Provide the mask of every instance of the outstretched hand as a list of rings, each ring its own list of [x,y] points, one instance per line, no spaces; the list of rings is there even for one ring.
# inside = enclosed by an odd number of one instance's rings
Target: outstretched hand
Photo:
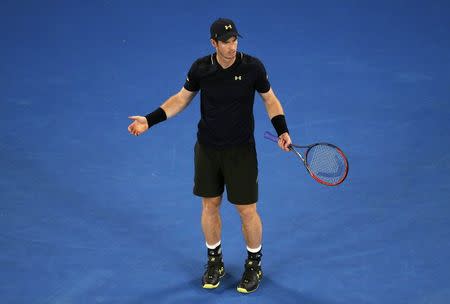
[[[290,151],[290,145],[292,144],[291,139],[289,135],[289,133],[285,132],[279,136],[278,143],[279,147],[283,150],[287,152]]]
[[[148,125],[147,120],[145,117],[141,116],[130,116],[129,119],[133,120],[133,122],[128,126],[128,130],[130,134],[137,136],[143,133],[149,129]]]

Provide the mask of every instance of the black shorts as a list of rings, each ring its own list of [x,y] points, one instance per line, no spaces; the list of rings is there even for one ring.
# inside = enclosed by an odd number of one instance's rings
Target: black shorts
[[[195,172],[193,193],[198,196],[203,197],[216,197],[222,195],[226,186],[228,200],[234,204],[242,205],[255,203],[258,199],[258,167],[256,150],[254,145],[247,145],[222,149],[217,149],[203,145],[197,142],[194,149],[195,153]]]

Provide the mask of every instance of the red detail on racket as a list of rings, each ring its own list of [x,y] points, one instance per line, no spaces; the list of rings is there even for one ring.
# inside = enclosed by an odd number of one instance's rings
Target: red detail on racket
[[[343,151],[335,145],[323,142],[304,146],[291,144],[290,149],[303,163],[306,169],[313,179],[322,184],[329,186],[336,186],[342,183],[346,178],[348,174],[349,166],[348,160]],[[264,137],[274,142],[278,142],[278,137],[269,132],[265,132]],[[304,157],[297,149],[305,149]]]

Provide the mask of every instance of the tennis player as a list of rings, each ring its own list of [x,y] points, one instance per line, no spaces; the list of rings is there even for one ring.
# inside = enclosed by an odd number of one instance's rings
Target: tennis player
[[[259,93],[278,136],[278,146],[288,152],[291,142],[282,106],[272,90],[263,64],[257,58],[237,51],[239,33],[234,22],[229,19],[220,18],[212,23],[210,30],[210,41],[216,53],[198,59],[192,65],[189,71],[183,88],[164,102],[159,108],[145,116],[129,116],[132,121],[127,130],[133,135],[138,136],[154,125],[174,116],[188,106],[197,93],[201,90],[201,118],[198,124],[197,140],[194,154],[195,172],[193,193],[202,198],[202,206],[201,223],[206,243],[208,259],[207,268],[202,277],[202,288],[212,289],[218,287],[225,271],[221,247],[221,224],[220,207],[225,187],[228,200],[235,205],[241,219],[243,234],[247,247],[248,257],[245,262],[242,278],[237,287],[237,292],[248,293],[255,291],[258,287],[263,275],[261,267],[262,249],[262,224],[256,205],[258,198],[258,177],[257,156],[255,147],[253,110],[255,91]]]

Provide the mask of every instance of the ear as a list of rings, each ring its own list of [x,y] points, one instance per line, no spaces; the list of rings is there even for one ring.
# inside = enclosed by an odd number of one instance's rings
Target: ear
[[[214,39],[210,39],[211,43],[211,45],[215,48],[219,47],[218,46],[217,43]]]

